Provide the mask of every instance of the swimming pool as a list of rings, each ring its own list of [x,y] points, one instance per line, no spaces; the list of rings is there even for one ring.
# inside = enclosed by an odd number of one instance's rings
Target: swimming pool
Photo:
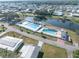
[[[48,35],[53,36],[57,37],[56,36],[57,31],[53,29],[45,28],[43,28],[39,31],[41,32]]]
[[[30,23],[25,26],[27,26],[33,29],[36,29],[39,25],[38,24]]]
[[[33,31],[37,31],[41,26],[40,24],[33,23],[28,21],[24,21],[24,22],[16,24],[16,25],[21,26],[25,28],[29,29]]]
[[[33,30],[34,31],[40,28],[41,26],[41,25],[34,23],[30,23],[26,25],[27,28]]]

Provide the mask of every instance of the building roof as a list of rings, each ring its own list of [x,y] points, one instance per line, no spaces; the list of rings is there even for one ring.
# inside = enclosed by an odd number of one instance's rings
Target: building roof
[[[22,43],[23,40],[21,39],[16,38],[8,36],[4,36],[6,37],[2,37],[0,40],[0,48],[7,49],[11,51],[15,51]]]
[[[40,47],[38,46],[26,45],[24,45],[20,51],[21,52],[22,52],[21,56],[19,57],[26,58],[37,58],[38,54],[40,50]]]
[[[63,16],[61,15],[65,14],[61,11],[55,11],[54,14],[55,15]]]
[[[40,50],[40,47],[38,46],[36,46],[31,56],[31,58],[37,58]]]

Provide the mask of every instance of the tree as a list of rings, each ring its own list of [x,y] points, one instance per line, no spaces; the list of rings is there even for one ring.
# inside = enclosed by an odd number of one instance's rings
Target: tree
[[[39,16],[36,16],[32,19],[35,21],[44,21],[48,19],[46,17],[42,15],[37,15]]]
[[[15,58],[20,56],[20,53],[12,52],[14,51],[8,51],[10,50],[0,48],[0,56],[4,58]]]
[[[39,15],[41,15],[46,16],[50,14],[50,13],[47,12],[49,11],[42,9],[44,10],[38,10],[34,11],[34,14]]]
[[[4,32],[5,30],[5,29],[4,25],[1,25],[3,30]]]
[[[9,13],[4,13],[4,17],[8,20],[13,20],[11,19],[19,18],[18,14],[14,12],[7,12]]]
[[[75,58],[79,58],[79,50],[77,50],[73,52],[73,57]]]

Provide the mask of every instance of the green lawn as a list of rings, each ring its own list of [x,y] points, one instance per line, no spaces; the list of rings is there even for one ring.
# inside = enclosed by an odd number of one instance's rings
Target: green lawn
[[[1,28],[0,26],[0,31],[3,30],[2,26]]]
[[[79,17],[78,19],[75,19],[72,21],[78,24],[79,24]]]
[[[79,24],[79,17],[69,17],[70,20],[74,23],[75,23]]]
[[[76,32],[69,30],[67,30],[69,35],[70,35],[70,36],[72,40],[72,41],[77,42],[79,41],[79,35],[76,34]]]
[[[79,24],[79,17],[66,17],[69,19],[74,23],[75,23]]]
[[[6,35],[18,38],[23,39],[24,44],[30,44],[35,45],[39,42],[38,41],[27,37],[21,35],[15,32],[9,32],[7,33],[3,36],[8,36]]]
[[[44,52],[43,58],[66,58],[67,56],[66,50],[62,48],[57,47],[46,44],[44,44],[41,51]]]
[[[64,17],[62,16],[52,16],[52,18],[57,19]]]
[[[79,20],[75,20],[75,22],[79,24]]]

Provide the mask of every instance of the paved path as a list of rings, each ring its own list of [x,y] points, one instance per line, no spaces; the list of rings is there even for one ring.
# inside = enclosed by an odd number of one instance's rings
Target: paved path
[[[42,47],[44,43],[45,42],[39,41],[37,45],[38,47],[39,45],[41,50],[42,48]]]
[[[69,50],[67,50],[68,59],[69,58],[73,58],[73,51]]]
[[[10,26],[9,27],[7,23],[3,25],[7,28],[9,28],[2,34],[0,34],[0,36],[6,33],[6,32],[13,31],[18,33],[24,36],[26,36],[30,38],[32,38],[36,40],[41,41],[48,44],[60,47],[66,49],[68,54],[68,57],[72,57],[72,52],[77,49],[79,49],[79,48],[76,47],[72,45],[68,45],[66,44],[62,45],[57,43],[56,41],[45,39],[41,37],[35,35],[29,34],[25,32],[23,32],[19,30],[14,27]]]

